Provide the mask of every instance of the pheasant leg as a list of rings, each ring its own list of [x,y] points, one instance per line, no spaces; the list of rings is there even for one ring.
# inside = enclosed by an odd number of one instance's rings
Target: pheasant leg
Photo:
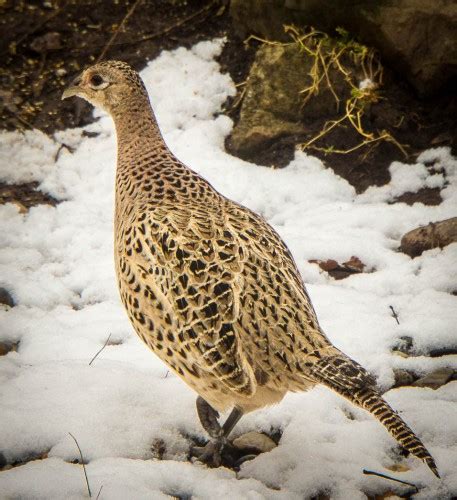
[[[219,413],[201,397],[199,396],[196,402],[197,412],[201,423],[203,427],[210,437],[216,439],[222,436],[222,428],[218,421]]]
[[[235,407],[230,414],[225,423],[221,426],[218,421],[219,413],[213,408],[202,398],[198,396],[196,404],[198,416],[203,427],[212,439],[203,447],[192,447],[192,455],[197,457],[199,461],[204,463],[210,467],[218,467],[221,463],[221,452],[226,443],[229,435],[243,414],[242,411]]]

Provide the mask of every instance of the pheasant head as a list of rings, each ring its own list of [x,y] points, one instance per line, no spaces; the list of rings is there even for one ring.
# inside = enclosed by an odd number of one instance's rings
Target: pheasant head
[[[86,100],[93,105],[101,108],[112,115],[116,114],[117,109],[134,105],[134,101],[144,102],[144,98],[147,97],[147,92],[143,83],[137,72],[132,69],[129,65],[123,62],[111,60],[98,63],[88,68],[81,73],[72,81],[67,89],[63,93],[62,100],[76,95]]]

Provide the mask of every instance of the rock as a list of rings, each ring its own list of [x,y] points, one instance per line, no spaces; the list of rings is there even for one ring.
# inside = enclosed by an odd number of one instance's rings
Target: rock
[[[2,287],[0,287],[0,304],[2,304],[6,305],[10,307],[14,307],[15,303],[9,291]]]
[[[374,496],[374,500],[403,500],[401,499],[405,497],[400,497],[394,492],[389,490],[389,491],[386,492],[382,494],[376,495]]]
[[[313,499],[311,500],[331,500],[331,497],[328,493],[324,492],[319,492],[311,498]]]
[[[392,352],[399,355],[403,357],[407,357],[411,356],[414,352],[415,348],[414,347],[414,342],[412,337],[408,336],[401,336],[395,343],[392,347]]]
[[[412,373],[402,369],[395,369],[393,370],[395,379],[394,387],[398,387],[409,386],[413,384],[416,379],[416,377]]]
[[[56,32],[47,32],[49,33],[34,38],[30,45],[31,49],[41,54],[53,50],[59,50],[62,46],[61,41],[61,37],[60,33]]]
[[[303,58],[299,51],[280,46],[263,45],[257,52],[255,60],[250,72],[241,109],[239,122],[235,127],[227,144],[229,150],[243,158],[248,159],[249,155],[264,147],[279,137],[303,132],[299,122],[301,117],[299,110],[301,102],[299,93],[304,87],[303,79],[306,78],[306,69],[303,63]],[[293,76],[292,67],[297,67],[297,74]]]
[[[247,81],[239,119],[227,143],[227,149],[232,153],[248,161],[255,154],[286,136],[304,136],[307,131],[302,122],[304,118],[311,119],[315,117],[336,118],[338,110],[334,95],[327,85],[320,85],[318,94],[312,96],[305,102],[303,90],[311,85],[312,81],[310,74],[312,67],[312,58],[306,56],[297,44],[283,45],[264,44],[258,50]],[[335,93],[343,100],[350,96],[350,88],[342,74],[332,67],[328,73]],[[352,62],[345,62],[357,76],[357,70]]]
[[[447,346],[438,348],[434,348],[429,350],[428,355],[431,357],[438,357],[452,355],[457,355],[457,345],[449,345]]]
[[[270,437],[264,434],[254,431],[252,431],[247,433],[240,436],[234,440],[232,444],[236,448],[244,450],[251,450],[260,453],[268,452],[275,448],[277,445]]]
[[[436,94],[450,83],[457,74],[457,46],[455,42],[455,33],[457,29],[457,3],[453,0],[398,0],[394,2],[374,2],[366,0],[231,0],[230,11],[235,29],[242,35],[253,33],[271,40],[289,41],[282,26],[294,24],[299,27],[312,26],[330,33],[341,26],[366,44],[377,48],[383,61],[393,68],[401,75],[421,94]]]
[[[12,351],[17,353],[19,342],[13,342],[3,341],[5,342],[0,342],[0,356],[3,356],[7,354]]]
[[[162,460],[166,450],[166,445],[164,441],[160,438],[155,438],[151,444],[151,448],[152,458],[158,460]]]
[[[402,237],[400,250],[412,257],[420,256],[425,251],[437,247],[442,248],[452,243],[457,242],[457,217],[431,223],[426,226],[420,227],[408,232]]]
[[[300,18],[301,13],[297,11],[297,17],[294,16],[294,11],[286,7],[286,0],[231,0],[230,5],[230,13],[234,27],[240,37],[245,38],[250,34],[255,34],[271,40],[289,41],[288,36],[284,32],[284,25],[292,25],[296,20],[298,25],[302,25],[304,21]]]
[[[451,368],[441,368],[434,371],[415,381],[412,385],[418,387],[427,387],[431,388],[435,390],[450,381],[450,380],[454,375],[456,371]]]

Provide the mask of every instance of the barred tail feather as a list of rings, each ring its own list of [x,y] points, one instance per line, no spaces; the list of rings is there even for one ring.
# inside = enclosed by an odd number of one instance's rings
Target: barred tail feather
[[[440,477],[436,464],[433,458],[421,441],[403,420],[378,393],[373,389],[367,387],[356,392],[353,396],[352,401],[368,411],[379,420],[394,438],[407,450],[412,454],[424,462],[439,479]]]
[[[311,369],[310,374],[315,381],[323,384],[332,389],[355,404],[365,409],[378,419],[391,434],[404,448],[427,464],[436,477],[440,477],[434,460],[428,451],[420,440],[398,414],[390,406],[375,389],[375,379],[360,365],[340,352],[334,355],[321,358]]]

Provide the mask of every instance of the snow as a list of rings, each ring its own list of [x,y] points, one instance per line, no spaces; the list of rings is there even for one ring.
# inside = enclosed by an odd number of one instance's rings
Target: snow
[[[111,119],[95,110],[100,119],[85,129],[100,135],[86,138],[82,129],[62,131],[49,138],[39,132],[0,133],[0,182],[39,182],[41,190],[63,201],[55,207],[39,206],[22,215],[14,204],[0,206],[0,284],[11,292],[18,306],[0,310],[0,342],[20,342],[18,350],[0,358],[1,409],[0,450],[9,462],[46,456],[0,473],[0,490],[5,498],[80,499],[88,496],[81,465],[70,463],[80,458],[70,431],[81,445],[94,497],[101,488],[100,499],[168,498],[172,495],[189,495],[197,499],[300,499],[326,492],[334,499],[356,499],[387,489],[405,493],[407,487],[362,474],[363,467],[386,473],[385,467],[403,461],[411,470],[394,474],[423,488],[415,498],[449,498],[457,493],[457,421],[455,417],[457,380],[437,389],[402,388],[388,391],[385,396],[420,436],[436,459],[443,479],[439,482],[421,462],[412,457],[401,459],[395,452],[396,443],[376,420],[321,386],[306,393],[288,395],[281,404],[246,416],[235,430],[234,436],[252,430],[283,429],[279,447],[244,464],[238,475],[224,468],[213,470],[186,461],[191,436],[205,437],[195,414],[195,395],[143,346],[133,332],[117,296],[113,265],[112,234],[115,137]],[[457,356],[400,358],[389,351],[398,338],[408,334],[421,352],[454,344],[457,310],[455,297],[457,244],[426,252],[415,260],[397,251],[402,234],[420,225],[454,216],[457,199],[457,161],[445,147],[426,150],[412,166],[396,162],[391,165],[392,182],[385,186],[371,188],[361,195],[315,158],[298,151],[287,169],[275,170],[248,163],[225,153],[224,140],[233,125],[229,118],[218,113],[227,96],[235,93],[233,82],[220,72],[215,59],[223,43],[219,40],[160,54],[142,73],[166,140],[177,156],[209,180],[220,192],[264,215],[286,241],[298,263],[324,330],[335,344],[374,373],[385,390],[393,385],[393,368],[404,368],[426,373],[443,366],[457,367]],[[308,260],[331,258],[341,262],[356,254],[371,272],[335,281]],[[438,206],[391,204],[403,192],[439,186],[444,201]],[[151,446],[160,439],[165,443],[164,461],[154,459]],[[89,362],[111,333],[109,344],[90,367]],[[398,311],[400,326],[391,315],[390,304]],[[60,147],[62,143],[75,149],[72,153]]]
[[[359,82],[359,86],[358,86],[360,90],[369,90],[374,89],[378,86],[377,85],[374,81],[369,78],[366,78]]]

